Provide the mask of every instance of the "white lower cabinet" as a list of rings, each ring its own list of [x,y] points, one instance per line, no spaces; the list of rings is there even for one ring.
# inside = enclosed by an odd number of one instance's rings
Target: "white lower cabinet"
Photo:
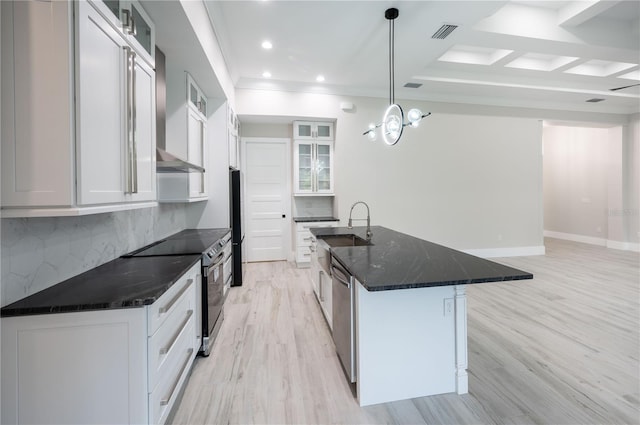
[[[2,423],[23,424],[151,423],[160,425],[165,422],[188,375],[198,348],[196,342],[196,283],[200,274],[199,262],[153,304],[145,307],[2,318]]]
[[[309,248],[311,244],[311,234],[309,229],[313,227],[336,227],[339,223],[336,221],[318,221],[314,222],[300,222],[296,223],[295,256],[297,267],[310,267],[311,253]]]

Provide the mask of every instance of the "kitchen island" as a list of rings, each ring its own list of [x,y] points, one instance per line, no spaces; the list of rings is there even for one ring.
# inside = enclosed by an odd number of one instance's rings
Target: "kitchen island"
[[[330,248],[331,255],[352,277],[353,290],[352,303],[353,311],[356,388],[358,401],[361,406],[451,392],[462,394],[468,393],[466,285],[502,281],[533,279],[532,274],[474,256],[379,226],[371,226],[373,235],[369,244],[358,246],[338,246]],[[352,235],[366,240],[366,227],[311,228],[312,235],[328,242],[337,236]],[[333,311],[333,333],[339,332],[335,318],[338,312]],[[338,308],[334,298],[333,309]]]

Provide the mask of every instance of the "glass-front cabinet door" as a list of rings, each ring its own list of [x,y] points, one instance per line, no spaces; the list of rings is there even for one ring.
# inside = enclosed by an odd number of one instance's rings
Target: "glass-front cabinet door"
[[[155,67],[155,27],[149,16],[137,0],[95,0],[91,2],[106,18],[116,30],[123,34],[128,43],[134,48],[137,54],[141,55],[150,66]]]
[[[187,97],[189,106],[196,111],[199,112],[202,117],[206,119],[207,99],[202,91],[193,79],[190,74],[186,73],[187,79]]]
[[[326,143],[317,143],[316,146],[315,172],[316,184],[316,191],[320,193],[324,192],[328,193],[333,192],[332,183],[332,144]]]
[[[333,195],[333,144],[330,142],[310,142],[295,140],[294,167],[294,195]]]
[[[333,123],[315,123],[315,135],[316,140],[325,140],[329,141],[334,139],[333,132]]]
[[[302,143],[296,142],[296,167],[295,171],[296,177],[295,179],[296,183],[295,193],[311,193],[313,190],[313,149],[314,145],[310,143]]]

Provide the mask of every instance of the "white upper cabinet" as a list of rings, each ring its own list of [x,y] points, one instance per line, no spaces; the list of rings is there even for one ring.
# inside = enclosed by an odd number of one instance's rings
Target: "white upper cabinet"
[[[193,164],[204,167],[206,133],[206,123],[200,114],[192,108],[188,108],[188,119],[187,129],[188,161]],[[205,185],[206,184],[205,173],[189,173],[189,198],[206,197],[207,193]]]
[[[294,195],[319,195],[330,196],[334,194],[333,183],[333,142],[311,142],[296,140],[294,144]]]
[[[207,115],[207,98],[190,75],[187,73],[187,94],[188,106],[193,110],[197,112],[202,118],[206,119]]]
[[[294,122],[294,139],[302,140],[334,141],[334,128],[333,123],[327,122],[296,121],[295,121]]]
[[[239,121],[235,113],[229,104],[227,107],[227,128],[229,151],[229,166],[236,168],[239,168]]]
[[[2,52],[13,52],[14,62],[2,61],[2,189],[3,217],[79,215],[135,208],[155,205],[155,71],[122,34],[102,13],[106,6],[103,2],[2,2]]]
[[[207,143],[207,110],[208,102],[207,98],[190,74],[175,67],[167,67],[167,111],[176,111],[167,115],[167,128],[166,151],[194,165],[204,168],[206,172],[166,172],[158,173],[158,198],[160,202],[180,203],[204,201],[208,199],[208,182],[206,171],[209,165]]]

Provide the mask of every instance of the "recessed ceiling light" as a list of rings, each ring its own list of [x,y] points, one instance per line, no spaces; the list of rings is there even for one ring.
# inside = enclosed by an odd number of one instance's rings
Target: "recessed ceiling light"
[[[264,71],[262,74],[263,77],[266,78],[271,78],[272,75],[271,74],[269,71]]]
[[[323,75],[319,75],[316,77],[316,81],[319,82],[323,82],[325,81],[325,77]]]
[[[263,49],[270,50],[273,46],[271,42],[267,40],[264,40],[261,45]]]

